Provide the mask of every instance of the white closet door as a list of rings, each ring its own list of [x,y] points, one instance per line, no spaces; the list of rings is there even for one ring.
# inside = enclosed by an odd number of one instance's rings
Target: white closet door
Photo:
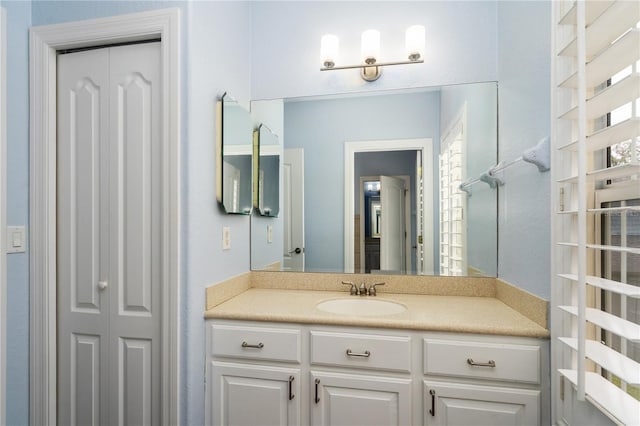
[[[58,59],[58,328],[58,407],[60,424],[157,424],[159,420],[160,382],[160,239],[162,231],[160,220],[160,180],[163,176],[160,163],[159,116],[160,51],[158,43],[116,47],[62,55]]]
[[[107,210],[109,189],[108,154],[108,134],[105,130],[108,120],[109,98],[109,57],[107,49],[58,56],[58,201],[57,206],[58,228],[57,248],[58,316],[58,403],[59,423],[70,425],[95,425],[108,423],[108,411],[100,408],[105,404],[108,392],[108,361],[109,296],[99,286],[109,278],[109,226]]]
[[[110,231],[110,334],[109,351],[111,380],[110,389],[110,407],[112,414],[119,417],[111,419],[111,424],[150,425],[159,423],[160,381],[160,265],[161,230],[160,216],[161,180],[166,174],[161,173],[160,154],[160,43],[151,43],[110,48],[110,180],[111,184],[109,213],[111,226]]]

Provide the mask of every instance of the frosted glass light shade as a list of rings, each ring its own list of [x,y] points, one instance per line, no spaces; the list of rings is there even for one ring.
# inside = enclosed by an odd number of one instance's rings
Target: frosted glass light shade
[[[412,61],[416,61],[424,57],[425,45],[425,27],[421,25],[414,25],[409,27],[406,31],[405,46],[407,58]]]
[[[361,51],[362,61],[366,63],[374,63],[379,58],[380,54],[380,32],[376,30],[370,29],[362,33],[361,42]],[[371,62],[372,59],[374,62]]]
[[[321,39],[321,60],[324,66],[328,68],[332,68],[334,66],[337,59],[339,47],[339,40],[337,36],[330,34],[326,34]]]

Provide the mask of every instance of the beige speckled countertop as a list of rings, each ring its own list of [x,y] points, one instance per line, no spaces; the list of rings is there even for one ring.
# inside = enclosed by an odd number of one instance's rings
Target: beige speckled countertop
[[[361,297],[350,296],[345,292],[327,291],[249,288],[239,294],[205,311],[205,318],[301,323],[312,324],[338,325],[451,332],[458,332],[547,338],[549,331],[495,297],[484,297],[408,294],[378,293],[377,300],[391,300],[407,306],[406,312],[385,316],[355,316],[332,314],[317,310],[316,305],[321,301],[338,298]]]

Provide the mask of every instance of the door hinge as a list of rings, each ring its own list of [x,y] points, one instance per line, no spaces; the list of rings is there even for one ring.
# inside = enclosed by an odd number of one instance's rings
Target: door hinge
[[[565,192],[563,187],[562,186],[559,190],[559,210],[560,212],[564,212],[565,210],[565,205],[564,196]]]
[[[563,401],[564,401],[565,393],[565,381],[563,376],[562,375],[558,378],[560,378],[560,387],[559,392],[560,400]]]

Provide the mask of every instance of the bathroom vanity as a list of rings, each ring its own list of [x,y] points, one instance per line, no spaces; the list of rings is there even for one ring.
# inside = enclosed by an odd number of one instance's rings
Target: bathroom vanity
[[[432,425],[476,424],[537,425],[548,421],[548,331],[495,298],[398,294],[380,294],[376,297],[350,296],[345,292],[285,290],[252,288],[206,311],[206,421],[212,425],[250,424],[263,425]],[[404,310],[394,313],[379,311],[366,312],[368,301],[400,305]],[[342,300],[349,309],[361,310],[355,315],[340,312]]]

